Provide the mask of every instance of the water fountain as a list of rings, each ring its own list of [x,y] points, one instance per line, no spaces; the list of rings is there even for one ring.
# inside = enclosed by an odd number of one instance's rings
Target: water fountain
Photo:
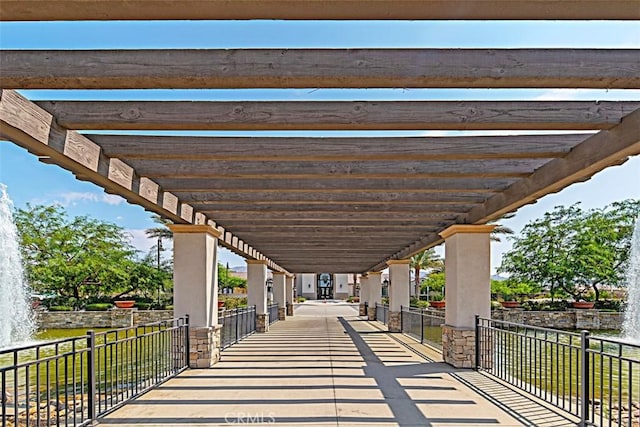
[[[638,217],[635,226],[632,239],[630,252],[629,265],[626,273],[626,277],[628,289],[627,307],[625,313],[625,319],[623,325],[623,335],[625,339],[635,342],[640,343],[640,217]]]
[[[17,239],[17,230],[13,221],[12,210],[13,204],[9,198],[5,186],[0,183],[0,349],[12,346],[17,343],[29,340],[35,329],[35,323],[33,319],[29,297],[29,290],[24,280],[23,266]]]

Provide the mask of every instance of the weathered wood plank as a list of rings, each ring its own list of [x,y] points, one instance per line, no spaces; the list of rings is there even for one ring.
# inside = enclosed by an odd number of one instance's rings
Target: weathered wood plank
[[[377,1],[359,0],[247,0],[239,1],[217,0],[182,0],[178,2],[171,0],[3,0],[0,4],[0,19],[7,21],[75,21],[98,20],[250,20],[254,19],[317,20],[627,20],[640,19],[640,12],[634,0],[513,0],[506,1],[494,0],[381,0]]]
[[[550,158],[562,156],[577,144],[586,139],[589,134],[576,134],[451,137],[326,138],[250,137],[208,137],[86,134],[86,136],[99,145],[107,156],[128,160],[136,159],[224,160],[231,161],[330,161],[387,160],[484,159],[507,158]]]
[[[164,177],[169,178],[181,177],[196,178],[232,177],[241,178],[283,178],[296,179],[313,177],[318,179],[371,178],[393,178],[408,179],[412,178],[451,177],[469,178],[474,177],[488,178],[525,177],[551,159],[515,159],[501,159],[398,161],[299,161],[295,162],[277,161],[268,162],[248,161],[150,160],[128,160],[128,164],[132,166],[142,175],[152,178]]]
[[[634,49],[306,49],[234,49],[175,50],[0,50],[3,71],[0,75],[0,85],[5,88],[24,89],[220,89],[243,88],[545,88],[640,88],[639,51]]]
[[[233,193],[227,192],[200,192],[196,193],[184,192],[174,192],[180,199],[197,206],[209,205],[247,203],[258,204],[325,204],[348,203],[360,204],[381,203],[422,203],[426,202],[437,203],[480,203],[486,201],[490,193],[463,192],[449,193],[440,192],[432,193],[418,192],[414,193],[406,192],[386,192],[371,193],[364,191],[354,191],[350,193],[282,193],[266,192]]]
[[[98,185],[111,194],[118,194],[130,202],[162,215],[177,223],[194,223],[198,220],[202,222],[202,213],[195,212],[192,206],[182,201],[173,194],[163,191],[161,187],[147,177],[140,177],[131,166],[118,159],[108,157],[102,153],[100,147],[84,136],[72,130],[59,126],[49,114],[14,91],[1,89],[0,94],[0,137],[5,138],[25,148],[36,155],[45,157],[50,161]]]
[[[324,205],[306,204],[272,205],[255,205],[245,203],[241,204],[221,204],[209,209],[199,209],[204,213],[213,213],[214,218],[218,212],[252,212],[260,215],[267,212],[322,212],[326,213],[341,212],[351,213],[364,212],[404,212],[409,213],[422,212],[426,213],[431,212],[453,214],[459,215],[463,212],[470,210],[475,204],[435,204],[431,203],[419,204],[384,204],[380,203],[372,204],[364,204],[351,206],[342,204],[323,206]]]
[[[229,220],[233,221],[237,219],[246,220],[253,220],[257,221],[261,220],[277,222],[294,220],[305,221],[354,221],[369,220],[373,221],[390,219],[389,215],[383,212],[364,212],[338,211],[333,209],[329,210],[319,211],[312,210],[307,212],[285,211],[261,212],[259,215],[251,211],[223,211],[216,213],[216,218],[223,223]],[[428,221],[434,220],[441,221],[453,220],[458,217],[455,213],[440,212],[431,210],[406,213],[397,212],[393,215],[393,219]]]
[[[360,191],[377,192],[393,191],[398,192],[451,192],[460,191],[483,192],[493,192],[500,191],[515,182],[516,178],[429,178],[425,179],[399,178],[391,180],[387,179],[348,179],[338,180],[334,179],[320,180],[316,178],[297,179],[283,178],[259,179],[229,177],[224,179],[216,178],[156,178],[156,182],[167,191],[205,192],[209,191],[243,193],[270,191],[276,191],[282,193],[331,193]]]
[[[71,129],[132,130],[381,130],[596,130],[607,129],[618,124],[622,117],[640,107],[640,102],[626,101],[591,102],[587,101],[237,101],[41,101],[36,103],[55,116],[59,124]]]

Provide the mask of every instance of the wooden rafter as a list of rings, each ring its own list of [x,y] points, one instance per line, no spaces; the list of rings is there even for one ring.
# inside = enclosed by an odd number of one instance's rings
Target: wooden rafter
[[[639,50],[630,49],[349,49],[220,49],[216,50],[124,50],[90,51],[0,50],[2,60],[1,87],[20,89],[136,89],[279,88],[614,88],[627,89],[640,87],[640,73]]]
[[[56,117],[60,125],[70,129],[133,130],[442,130],[597,130],[610,128],[618,124],[623,117],[640,107],[640,102],[624,101],[613,102],[565,101],[296,101],[192,101],[41,101],[36,103]]]
[[[133,20],[226,20],[267,19],[312,20],[434,20],[442,19],[475,20],[621,20],[640,19],[640,9],[634,0],[448,0],[380,0],[376,1],[356,0],[250,0],[235,1],[221,0],[45,0],[3,0],[0,4],[0,19],[7,21],[18,21]]]

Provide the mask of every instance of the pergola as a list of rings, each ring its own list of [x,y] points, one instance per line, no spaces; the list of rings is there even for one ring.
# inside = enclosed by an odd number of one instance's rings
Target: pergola
[[[374,273],[444,240],[440,233],[455,225],[480,225],[563,188],[640,153],[640,101],[361,101],[356,99],[345,101],[30,101],[14,90],[26,89],[230,89],[253,88],[577,88],[640,89],[640,49],[205,49],[201,50],[0,51],[0,135],[52,163],[179,224],[208,225],[217,231],[219,243],[250,260],[263,261],[270,269],[284,274],[309,272]],[[292,1],[17,1],[0,1],[0,18],[4,21],[41,20],[261,19],[617,19],[640,19],[640,4],[636,1],[485,1],[481,0],[413,1]],[[342,130],[485,130],[504,131],[507,135],[422,137],[201,137],[178,135],[186,130]],[[93,134],[92,131],[178,131],[175,136]],[[510,131],[542,131],[547,134],[508,135]]]

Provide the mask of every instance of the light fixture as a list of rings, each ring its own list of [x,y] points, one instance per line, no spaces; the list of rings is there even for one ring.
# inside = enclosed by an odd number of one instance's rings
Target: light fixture
[[[388,279],[385,279],[382,284],[384,287],[385,285],[385,287],[390,285],[390,283]]]
[[[308,288],[311,288],[311,284],[308,284]]]

